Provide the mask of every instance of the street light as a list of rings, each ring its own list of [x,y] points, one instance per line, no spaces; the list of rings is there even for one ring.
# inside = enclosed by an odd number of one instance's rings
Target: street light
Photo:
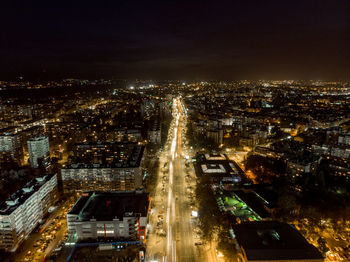
[[[225,256],[220,252],[219,251],[217,257],[220,258],[221,258]]]

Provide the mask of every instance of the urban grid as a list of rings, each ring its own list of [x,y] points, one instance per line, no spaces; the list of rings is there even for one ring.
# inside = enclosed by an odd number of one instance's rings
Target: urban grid
[[[5,7],[4,18],[13,16],[17,19],[3,29],[8,46],[1,44],[0,83],[0,261],[9,262],[53,261],[62,262],[137,262],[217,262],[298,261],[313,262],[350,261],[350,25],[349,20],[350,2],[326,1],[275,1],[251,4],[234,1],[191,3],[179,1],[139,3],[117,1],[108,7],[80,6],[53,7],[21,4]]]

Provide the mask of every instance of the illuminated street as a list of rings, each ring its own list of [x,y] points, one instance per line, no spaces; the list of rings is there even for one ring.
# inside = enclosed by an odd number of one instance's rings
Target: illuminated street
[[[189,197],[193,189],[185,180],[185,176],[184,153],[182,147],[182,135],[186,120],[183,111],[183,106],[180,99],[174,100],[174,115],[176,115],[176,120],[174,130],[174,136],[172,141],[170,153],[171,159],[169,169],[168,215],[167,215],[169,223],[168,226],[169,230],[168,235],[168,257],[172,256],[172,261],[195,261],[195,256],[194,243],[192,233],[193,232],[191,216],[191,207]]]
[[[311,261],[315,262],[350,261],[350,45],[349,0],[298,1],[150,1],[111,1],[107,4],[64,4],[58,8],[50,2],[31,4],[9,1],[2,5],[2,32],[0,69],[0,262],[194,262]]]
[[[37,232],[33,232],[25,242],[21,248],[21,252],[15,253],[15,261],[41,261],[50,255],[54,249],[58,247],[62,242],[67,231],[66,214],[74,200],[70,199],[58,206],[58,207],[54,212],[50,214],[43,225],[37,229]]]
[[[158,183],[157,192],[154,202],[153,225],[151,225],[152,230],[156,228],[156,223],[162,221],[161,219],[157,220],[157,218],[162,218],[163,210],[165,215],[163,228],[166,233],[165,242],[166,244],[161,251],[157,245],[151,245],[155,242],[164,242],[156,239],[163,238],[160,236],[156,236],[155,231],[151,230],[148,253],[152,260],[157,252],[163,255],[166,261],[196,261],[197,257],[193,236],[193,219],[190,214],[193,208],[191,205],[194,187],[195,183],[191,183],[194,179],[194,174],[192,173],[193,178],[187,182],[185,178],[186,174],[185,169],[186,154],[183,150],[183,130],[186,125],[186,117],[183,112],[183,106],[180,99],[178,98],[173,100],[173,117],[165,150],[160,157],[161,168],[159,174],[159,181],[163,183]]]

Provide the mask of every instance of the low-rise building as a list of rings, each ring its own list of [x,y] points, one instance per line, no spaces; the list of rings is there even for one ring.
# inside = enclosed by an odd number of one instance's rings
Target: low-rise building
[[[242,184],[245,180],[245,176],[243,170],[235,162],[231,160],[224,154],[206,154],[198,154],[196,158],[195,169],[198,177],[204,176],[209,177],[209,180],[214,184],[228,185],[237,184]]]
[[[238,243],[239,247],[238,251],[242,262],[260,262],[267,261],[290,262],[294,261],[303,262],[319,262],[324,261],[323,257],[320,252],[303,237],[297,229],[286,223],[274,221],[258,221],[254,222],[248,222],[236,225],[233,226],[233,233]]]
[[[145,241],[146,239],[149,204],[149,195],[141,191],[120,191],[100,192],[96,191],[94,192],[84,193],[68,213],[67,218],[68,232],[72,235],[76,235],[77,240],[95,239],[94,240],[107,238],[112,239],[137,240]]]

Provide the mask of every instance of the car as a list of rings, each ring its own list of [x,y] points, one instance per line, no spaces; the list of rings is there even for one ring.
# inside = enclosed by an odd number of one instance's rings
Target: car
[[[57,252],[62,250],[62,246],[60,246],[58,247],[53,251]]]

